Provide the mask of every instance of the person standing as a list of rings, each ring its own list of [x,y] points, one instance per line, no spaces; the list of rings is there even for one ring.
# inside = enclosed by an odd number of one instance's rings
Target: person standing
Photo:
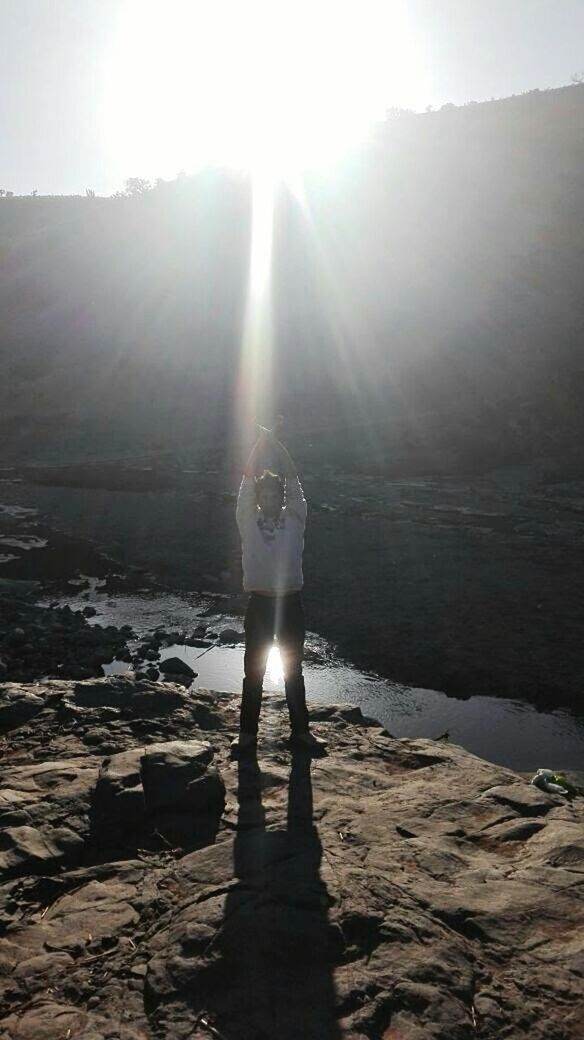
[[[263,429],[248,458],[237,499],[236,518],[242,545],[243,583],[249,597],[245,618],[245,654],[239,734],[232,744],[233,751],[256,748],[263,684],[268,654],[276,636],[280,649],[291,729],[291,741],[310,750],[325,750],[325,742],[310,732],[302,667],[305,633],[305,624],[302,598],[303,578],[302,562],[307,506],[296,468],[290,455],[278,438],[282,425],[280,416],[273,430]],[[262,468],[267,455],[271,455],[276,472]]]

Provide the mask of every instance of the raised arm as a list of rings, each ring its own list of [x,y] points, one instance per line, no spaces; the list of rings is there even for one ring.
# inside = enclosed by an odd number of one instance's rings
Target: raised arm
[[[273,447],[278,459],[278,472],[287,479],[293,479],[297,477],[297,469],[293,460],[288,451],[282,443],[274,437],[273,442]]]
[[[249,524],[256,521],[258,507],[256,498],[255,477],[264,469],[267,455],[274,451],[274,431],[260,426],[260,434],[249,455],[246,464],[238,495],[236,509],[236,521],[243,535]],[[279,429],[282,424],[279,420],[274,429]]]
[[[272,440],[272,431],[268,430],[262,428],[261,432],[248,457],[244,470],[244,477],[254,478],[258,474],[261,467],[260,462],[265,454],[268,446]]]
[[[270,456],[270,463],[278,473],[288,479],[293,479],[297,477],[297,469],[288,451],[278,438],[283,426],[283,416],[278,416],[272,430],[260,426],[260,435],[249,455],[244,471],[245,477],[255,477],[264,467],[266,456]]]
[[[304,527],[307,516],[307,506],[302,487],[298,477],[297,468],[290,454],[284,445],[277,438],[276,434],[280,432],[283,422],[282,417],[278,417],[272,440],[272,447],[277,457],[277,471],[286,478],[286,508],[288,516],[292,516]]]
[[[270,430],[261,428],[266,438],[266,447],[273,457],[272,466],[279,474],[287,479],[293,479],[297,477],[297,469],[288,451],[279,439],[284,423],[284,417],[280,415],[276,417],[274,427]]]

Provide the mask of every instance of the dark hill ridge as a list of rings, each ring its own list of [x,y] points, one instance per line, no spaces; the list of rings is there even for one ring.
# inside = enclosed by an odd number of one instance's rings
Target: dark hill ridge
[[[275,332],[275,385],[279,404],[307,428],[335,427],[336,451],[355,461],[355,435],[345,429],[365,415],[391,420],[389,431],[378,425],[374,438],[378,464],[395,448],[397,418],[404,426],[398,435],[432,443],[443,469],[466,469],[568,451],[582,434],[584,294],[581,170],[584,164],[584,85],[388,121],[332,175],[306,177],[303,200],[287,188],[280,189],[275,208],[272,294]],[[57,460],[118,451],[173,450],[194,438],[221,448],[239,387],[239,361],[249,259],[252,191],[244,176],[214,171],[175,181],[133,198],[0,198],[0,373],[3,459]]]

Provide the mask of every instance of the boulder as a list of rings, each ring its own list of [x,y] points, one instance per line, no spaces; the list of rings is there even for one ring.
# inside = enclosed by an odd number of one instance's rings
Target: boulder
[[[167,809],[201,815],[222,811],[225,798],[225,786],[216,769],[208,769],[214,755],[210,744],[194,741],[173,741],[145,749],[141,759],[141,775],[146,805],[148,812],[159,812]]]
[[[245,633],[231,628],[224,628],[219,633],[219,639],[221,643],[238,643],[244,641],[245,637]]]
[[[138,747],[112,755],[105,759],[101,767],[95,793],[95,809],[98,820],[102,826],[115,828],[121,826],[135,827],[142,825],[145,809],[143,791],[140,772],[140,764],[142,749]]]
[[[91,796],[98,774],[98,764],[83,758],[21,766],[4,765],[0,777],[0,869],[10,874],[51,869],[78,857],[89,834],[89,815]]]
[[[100,727],[91,727],[83,734],[82,739],[84,744],[90,747],[97,747],[105,743],[109,743],[111,738],[111,734],[108,728],[102,726]]]
[[[18,684],[8,684],[0,688],[0,732],[5,732],[20,726],[32,719],[42,711],[45,706],[45,702],[42,696],[34,692],[28,687]]]
[[[1,1024],[4,1028],[3,1037],[19,1040],[54,1040],[58,1037],[70,1038],[75,1035],[82,1036],[87,1040],[105,1040],[103,1032],[94,1030],[92,1026],[98,1021],[92,1015],[74,1005],[45,998],[34,1002],[33,1006],[11,1013]]]
[[[214,755],[210,744],[198,741],[176,741],[157,742],[115,754],[105,760],[100,770],[95,799],[96,809],[101,822],[101,829],[111,827],[128,827],[133,830],[144,825],[146,813],[159,814],[168,810],[173,813],[188,813],[192,816],[221,813],[223,807],[225,790],[223,782],[215,768],[208,769]]]
[[[137,681],[133,678],[124,676],[109,676],[77,684],[73,693],[75,704],[84,707],[102,707],[107,706],[125,709],[133,713],[162,714],[170,713],[186,704],[186,695],[174,686],[166,684],[154,683],[146,679]]]
[[[522,781],[509,784],[495,786],[484,791],[480,799],[489,799],[506,806],[509,806],[523,815],[530,816],[538,816],[546,813],[552,808],[554,803],[550,801],[549,795],[533,785],[526,785]]]
[[[72,860],[81,850],[84,840],[80,834],[63,825],[55,828],[46,822],[43,826],[5,826],[0,832],[0,868],[8,875],[12,873],[21,873],[23,869],[32,871],[52,869],[65,860]]]
[[[158,666],[161,672],[166,675],[180,675],[191,679],[195,678],[197,674],[188,664],[178,657],[170,657],[161,661]]]

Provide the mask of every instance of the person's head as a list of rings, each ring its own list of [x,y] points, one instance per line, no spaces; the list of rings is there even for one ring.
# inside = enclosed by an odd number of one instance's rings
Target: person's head
[[[282,509],[284,500],[283,486],[278,476],[266,469],[256,481],[256,496],[257,502],[264,516],[270,519],[276,519]]]

